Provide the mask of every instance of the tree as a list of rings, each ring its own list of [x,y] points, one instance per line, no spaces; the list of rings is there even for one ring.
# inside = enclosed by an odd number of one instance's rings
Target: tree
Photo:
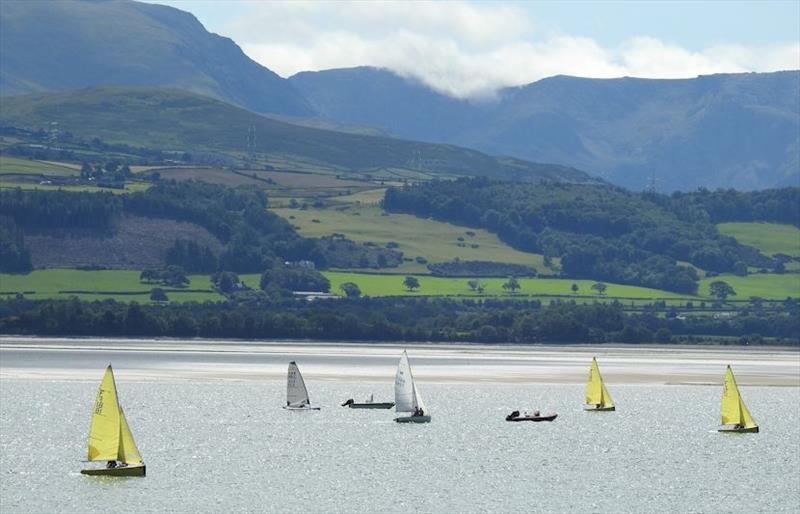
[[[420,286],[419,280],[415,277],[411,276],[406,276],[403,282],[403,284],[409,291],[413,291],[415,289],[419,288]]]
[[[579,290],[579,286],[575,283],[574,282],[571,286],[571,290],[573,294],[577,294]]]
[[[167,293],[161,288],[154,288],[151,290],[150,299],[153,301],[160,302],[164,302],[168,301]]]
[[[595,282],[590,288],[596,291],[601,295],[604,295],[607,289],[607,285],[605,283],[601,282]]]
[[[228,294],[234,292],[239,287],[240,279],[236,273],[228,271],[223,271],[212,276],[212,281],[222,294]]]
[[[502,285],[502,289],[509,290],[513,293],[520,289],[521,287],[518,281],[515,277],[510,277],[507,282]]]
[[[352,282],[345,282],[340,285],[340,290],[349,298],[357,298],[361,296],[361,291],[357,284]]]
[[[729,296],[735,296],[736,294],[735,290],[727,282],[718,280],[711,283],[709,287],[711,295],[723,301]]]

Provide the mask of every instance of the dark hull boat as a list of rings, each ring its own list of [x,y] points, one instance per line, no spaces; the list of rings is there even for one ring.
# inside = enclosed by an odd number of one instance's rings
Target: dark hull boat
[[[370,401],[358,403],[352,399],[348,399],[348,400],[341,404],[341,406],[346,407],[353,409],[390,409],[394,407],[394,402],[376,402]]]
[[[555,413],[550,413],[542,415],[529,415],[521,416],[519,411],[514,411],[506,417],[506,421],[513,422],[527,421],[536,422],[547,422],[552,421],[556,419],[558,415]]]

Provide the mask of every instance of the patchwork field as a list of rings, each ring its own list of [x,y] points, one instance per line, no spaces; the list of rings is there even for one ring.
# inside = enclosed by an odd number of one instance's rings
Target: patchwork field
[[[723,223],[716,226],[721,233],[735,238],[740,243],[758,248],[765,254],[772,255],[779,253],[800,257],[800,229],[792,225],[768,223]]]
[[[150,290],[156,285],[139,283],[139,270],[110,270],[86,271],[71,269],[48,269],[34,271],[28,274],[0,274],[0,295],[6,297],[18,293],[24,293],[27,299],[66,299],[74,296],[86,300],[94,300],[113,299],[119,301],[135,301],[143,303],[149,303]],[[179,302],[192,301],[221,300],[223,297],[210,289],[209,277],[205,275],[190,276],[190,285],[185,289],[192,290],[206,290],[206,292],[172,290],[172,288],[164,287],[170,300]]]
[[[42,174],[58,176],[70,176],[78,174],[80,169],[60,163],[19,158],[0,155],[0,174]]]
[[[404,253],[404,257],[413,259],[413,262],[405,262],[398,268],[386,269],[387,272],[403,273],[407,272],[424,273],[428,271],[425,265],[416,261],[416,257],[423,257],[429,262],[445,262],[458,258],[462,260],[479,260],[531,265],[540,272],[548,272],[541,255],[518,251],[505,244],[495,235],[484,230],[467,228],[428,219],[422,219],[411,215],[384,213],[378,206],[366,204],[349,204],[322,209],[310,208],[304,210],[279,208],[272,211],[288,220],[303,236],[318,237],[339,233],[360,243],[369,241],[383,246],[391,242],[398,243],[396,249]],[[363,195],[365,203],[375,196]]]

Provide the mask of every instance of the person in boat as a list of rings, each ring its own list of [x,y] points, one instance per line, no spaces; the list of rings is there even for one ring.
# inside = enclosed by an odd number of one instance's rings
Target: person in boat
[[[424,416],[424,410],[420,408],[419,410],[419,414],[417,415],[421,416]]]
[[[533,415],[535,417],[539,417],[540,415],[540,411],[538,410],[534,410]]]
[[[113,469],[117,467],[117,464],[115,460],[109,460],[106,465],[106,468],[109,469]]]

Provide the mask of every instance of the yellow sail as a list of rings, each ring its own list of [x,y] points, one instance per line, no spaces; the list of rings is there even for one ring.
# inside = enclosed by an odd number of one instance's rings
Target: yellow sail
[[[604,389],[604,387],[597,363],[596,358],[594,358],[590,367],[589,377],[586,388],[585,403],[588,405],[595,405],[602,404]]]
[[[111,460],[117,459],[120,445],[120,411],[112,368],[109,364],[107,368],[98,391],[91,422],[88,445],[88,459],[92,461]]]
[[[740,425],[745,428],[752,428],[757,427],[757,425],[743,401],[739,392],[730,364],[726,370],[724,382],[721,412],[721,425]]]
[[[600,402],[603,407],[613,407],[614,405],[613,401],[601,377],[600,381],[602,385],[602,397]]]
[[[123,411],[120,407],[120,443],[117,458],[117,460],[130,464],[141,464],[142,460],[141,455],[134,441],[133,436],[126,419]]]

